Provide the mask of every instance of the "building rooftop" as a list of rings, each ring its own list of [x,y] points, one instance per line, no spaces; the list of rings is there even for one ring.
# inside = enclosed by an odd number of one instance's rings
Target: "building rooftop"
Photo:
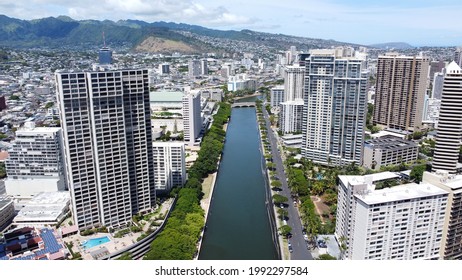
[[[371,148],[371,149],[392,150],[400,150],[410,148],[417,148],[417,144],[415,142],[402,139],[397,137],[392,136],[390,137],[383,137],[365,141],[365,146]]]
[[[182,100],[184,93],[180,91],[157,91],[155,92],[150,92],[150,102],[182,102]]]
[[[54,221],[63,213],[63,209],[67,207],[70,202],[70,196],[69,192],[45,192],[38,194],[25,204],[25,207],[22,208],[14,219],[14,223],[28,222],[43,221]]]
[[[287,140],[302,139],[302,134],[287,134],[280,137],[284,140]]]
[[[0,196],[0,209],[1,209],[6,206],[10,203],[12,202],[12,200],[8,198]]]
[[[400,178],[398,174],[392,172],[386,171],[387,172],[383,172],[366,175],[362,176],[354,175],[340,175],[339,178],[345,186],[351,185],[366,184],[372,185],[373,181],[374,182],[390,179],[395,179]]]
[[[392,136],[397,137],[403,139],[407,138],[405,133],[401,133],[397,131],[390,131],[386,130],[384,131],[380,131],[377,133],[371,135],[372,138],[379,138],[388,136]]]
[[[428,183],[423,183],[419,184],[412,183],[379,190],[370,191],[366,193],[358,194],[354,194],[358,199],[369,205],[411,199],[440,195],[448,194],[448,192],[440,188]]]

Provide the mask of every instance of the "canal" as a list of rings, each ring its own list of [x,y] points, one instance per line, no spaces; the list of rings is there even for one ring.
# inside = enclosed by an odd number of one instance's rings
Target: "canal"
[[[273,238],[273,234],[267,207],[265,203],[266,199],[266,185],[262,165],[262,160],[255,108],[233,108],[231,118],[227,132],[225,146],[208,217],[207,226],[201,248],[199,259],[206,260],[269,260],[278,259],[278,255]]]

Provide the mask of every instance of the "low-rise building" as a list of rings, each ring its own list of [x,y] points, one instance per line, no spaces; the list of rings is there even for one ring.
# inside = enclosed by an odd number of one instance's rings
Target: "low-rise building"
[[[55,226],[63,221],[70,213],[70,196],[69,192],[57,192],[47,193],[40,193],[28,201],[23,204],[24,206],[13,220],[13,225],[22,226],[40,227]]]
[[[44,228],[40,229],[31,227],[24,227],[12,230],[4,234],[4,242],[0,244],[0,260],[61,260],[67,258],[68,252],[65,248],[62,240],[54,230],[50,228]]]
[[[224,95],[223,90],[221,89],[202,89],[204,90],[200,90],[201,99],[202,98],[203,98],[218,102],[222,102]]]
[[[301,148],[302,142],[302,134],[286,134],[288,135],[281,136],[281,138],[283,146],[293,148]],[[300,157],[301,159],[301,154]]]
[[[384,137],[365,141],[363,163],[364,167],[372,169],[379,170],[381,166],[395,165],[415,161],[418,157],[418,146],[414,142],[394,137]]]

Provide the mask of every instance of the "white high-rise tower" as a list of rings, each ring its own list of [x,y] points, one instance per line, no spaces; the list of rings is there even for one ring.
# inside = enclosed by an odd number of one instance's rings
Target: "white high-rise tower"
[[[343,165],[353,163],[362,164],[362,157],[367,100],[366,88],[367,80],[366,75],[362,70],[363,61],[357,58],[336,56],[335,50],[313,50],[305,61],[306,70],[304,87],[305,95],[302,134],[302,155],[306,158],[318,163],[324,164]]]
[[[462,136],[462,70],[454,61],[448,65],[444,79],[442,96],[439,115],[438,126],[435,149],[432,166],[432,171],[446,171],[452,174],[456,173]]]

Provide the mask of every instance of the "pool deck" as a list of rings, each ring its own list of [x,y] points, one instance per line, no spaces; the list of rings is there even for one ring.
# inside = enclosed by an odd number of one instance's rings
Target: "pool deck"
[[[110,253],[114,253],[126,247],[135,243],[137,239],[143,232],[136,233],[129,233],[121,238],[117,238],[113,237],[113,234],[107,233],[97,233],[90,235],[86,236],[82,236],[79,234],[72,235],[64,238],[62,240],[68,243],[72,242],[73,244],[72,250],[76,253],[78,252],[82,255],[82,259],[87,260],[91,260],[95,259],[91,256],[91,252],[96,251],[105,247]],[[90,239],[99,238],[105,236],[109,237],[110,241],[93,247],[88,249],[84,249],[80,244],[85,241]],[[173,199],[170,199],[161,205],[159,213],[166,214],[170,208]],[[144,227],[145,229],[149,227],[149,225]]]

